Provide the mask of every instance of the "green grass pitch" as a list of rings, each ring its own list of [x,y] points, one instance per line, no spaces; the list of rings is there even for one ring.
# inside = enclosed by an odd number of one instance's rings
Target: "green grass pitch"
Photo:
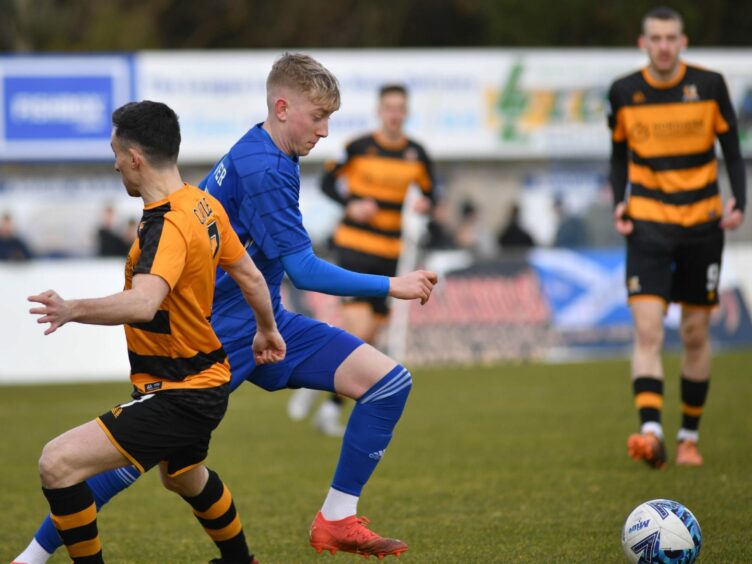
[[[375,531],[407,540],[411,549],[398,560],[405,563],[572,562],[623,563],[619,534],[625,517],[639,502],[660,497],[678,500],[695,512],[705,537],[700,562],[752,563],[752,351],[718,356],[702,427],[705,466],[696,470],[675,466],[656,472],[625,457],[625,439],[637,426],[625,360],[552,366],[527,364],[414,371],[414,389],[392,445],[361,499],[360,510],[372,519]],[[357,555],[318,555],[307,545],[307,528],[325,496],[338,455],[339,441],[316,434],[307,422],[293,423],[286,419],[285,407],[289,392],[269,394],[245,383],[232,397],[227,417],[215,434],[208,464],[217,470],[232,490],[251,545],[263,564],[307,562],[363,562]],[[0,389],[2,485],[0,492],[0,560],[8,562],[26,545],[46,509],[35,467],[41,447],[48,439],[128,398],[127,383],[93,385],[11,386]],[[206,562],[217,553],[182,500],[163,489],[153,471],[108,505],[99,520],[105,558],[112,562],[161,563]],[[678,359],[668,358],[664,419],[671,455],[679,422]],[[60,552],[50,562],[68,562]]]

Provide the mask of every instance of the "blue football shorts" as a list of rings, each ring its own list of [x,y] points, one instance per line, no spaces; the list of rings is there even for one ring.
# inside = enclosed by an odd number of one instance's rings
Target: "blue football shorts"
[[[274,391],[286,388],[298,388],[302,387],[321,390],[334,391],[334,374],[341,363],[357,348],[365,342],[339,328],[296,313],[284,312],[277,319],[279,330],[287,346],[285,359],[279,363],[256,366],[251,348],[252,336],[222,343],[228,356],[232,375],[231,391],[247,380],[268,391]]]

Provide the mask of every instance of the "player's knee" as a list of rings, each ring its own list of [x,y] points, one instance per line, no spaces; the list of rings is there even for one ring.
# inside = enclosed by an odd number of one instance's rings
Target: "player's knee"
[[[53,440],[45,445],[39,458],[38,467],[42,485],[47,488],[54,488],[61,487],[65,476],[67,475],[66,462],[61,449],[57,447]]]
[[[180,494],[182,494],[182,484],[175,478],[170,476],[164,471],[160,471],[160,476],[162,484],[167,490]]]
[[[635,328],[635,339],[636,345],[644,350],[660,350],[663,344],[664,336],[663,325],[645,324],[638,325]]]
[[[708,330],[706,326],[700,323],[690,323],[681,325],[680,333],[685,349],[690,350],[697,350],[703,348],[708,341]]]
[[[192,497],[198,495],[204,488],[210,476],[209,470],[203,465],[199,466],[172,476],[168,474],[166,465],[160,464],[160,475],[163,486],[167,489],[182,496]]]

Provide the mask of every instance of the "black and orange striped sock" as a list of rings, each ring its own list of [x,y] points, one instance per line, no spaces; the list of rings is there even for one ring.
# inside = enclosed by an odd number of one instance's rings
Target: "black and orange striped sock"
[[[206,532],[215,543],[220,550],[223,562],[230,563],[247,563],[252,561],[240,520],[235,508],[231,493],[215,472],[209,469],[209,479],[201,493],[193,497],[183,497],[192,507],[194,513]]]
[[[682,375],[681,380],[682,421],[681,428],[687,431],[697,432],[699,427],[699,423],[704,407],[709,387],[709,381],[700,382],[690,380]]]
[[[638,376],[633,382],[634,402],[639,414],[640,421],[643,426],[647,423],[654,423],[661,426],[661,412],[663,405],[663,380],[650,376]]]
[[[93,564],[104,563],[96,521],[97,513],[92,491],[84,481],[69,487],[48,489],[43,487],[43,492],[49,503],[52,521],[60,536],[73,562],[77,564]]]

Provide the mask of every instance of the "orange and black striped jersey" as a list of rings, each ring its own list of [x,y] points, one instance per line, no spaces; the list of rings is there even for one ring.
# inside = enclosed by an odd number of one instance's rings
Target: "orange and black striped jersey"
[[[720,219],[723,210],[718,185],[718,164],[715,153],[716,137],[720,138],[728,166],[731,159],[742,165],[736,130],[736,118],[723,77],[718,73],[681,63],[677,76],[669,82],[659,82],[651,76],[646,68],[615,81],[610,89],[609,98],[611,112],[609,117],[613,146],[611,178],[616,202],[622,201],[628,183],[627,214],[631,219],[697,230]],[[743,172],[741,181],[730,174],[738,205],[743,208],[745,195]]]
[[[401,252],[402,209],[409,186],[415,183],[427,197],[433,199],[434,193],[433,166],[424,148],[406,137],[397,143],[390,143],[377,132],[357,139],[347,144],[345,161],[327,163],[322,182],[322,190],[329,196],[344,205],[352,199],[374,199],[380,209],[368,223],[358,223],[345,216],[334,234],[334,242],[339,247],[353,250],[366,254],[389,259],[397,259]],[[338,180],[344,181],[345,194],[339,193],[337,185]]]
[[[210,324],[215,280],[217,266],[232,264],[241,258],[246,251],[237,237],[221,204],[209,194],[187,184],[166,198],[145,206],[136,238],[127,257],[125,275],[125,289],[131,289],[133,276],[139,274],[152,274],[160,277],[168,283],[171,290],[150,322],[126,324],[125,329],[133,384],[142,393],[179,388],[210,388],[229,382],[230,374],[226,355]]]

